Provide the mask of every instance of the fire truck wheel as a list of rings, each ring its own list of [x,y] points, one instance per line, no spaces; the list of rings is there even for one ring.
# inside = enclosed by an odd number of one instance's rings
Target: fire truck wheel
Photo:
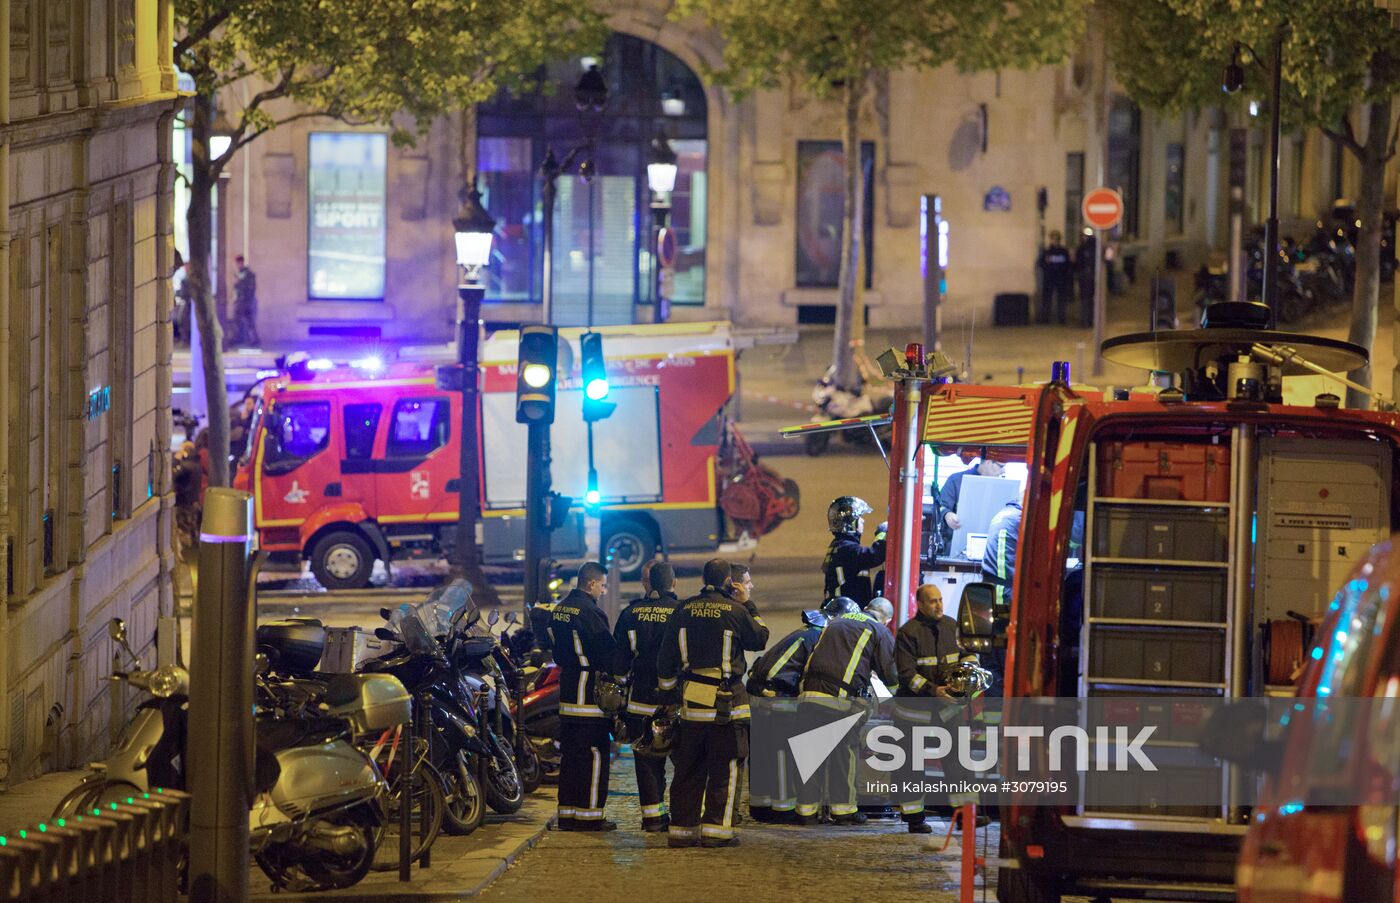
[[[625,579],[639,579],[641,566],[655,556],[657,544],[652,530],[643,522],[629,518],[621,518],[605,524],[606,538],[603,543],[604,549],[611,553],[613,567],[617,568]]]
[[[368,585],[375,558],[374,553],[369,543],[359,532],[351,530],[338,530],[326,534],[315,544],[311,556],[311,567],[314,577],[327,589],[358,589]]]
[[[999,903],[1060,903],[1062,896],[1058,889],[1045,880],[1028,876],[1026,872],[1020,869],[999,869],[997,897]]]

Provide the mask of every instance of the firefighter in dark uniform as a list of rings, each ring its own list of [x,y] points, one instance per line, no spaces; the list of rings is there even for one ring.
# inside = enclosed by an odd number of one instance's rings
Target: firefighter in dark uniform
[[[655,561],[643,565],[641,576],[645,595],[629,604],[619,615],[614,633],[616,651],[614,670],[619,682],[630,689],[623,720],[628,737],[635,741],[645,734],[648,722],[661,706],[671,701],[672,693],[664,693],[658,688],[656,672],[658,654],[669,618],[680,604],[674,591],[675,573],[670,563]],[[665,831],[669,824],[665,803],[666,778],[664,757],[646,755],[638,752],[633,750],[643,828],[647,832]]]
[[[745,651],[763,651],[770,635],[742,585],[735,588],[727,561],[714,558],[704,566],[702,592],[681,604],[667,624],[657,663],[658,687],[663,690],[680,688],[682,726],[672,757],[675,772],[671,786],[669,844],[676,847],[700,846],[719,847],[737,844],[733,826],[740,788],[740,776],[747,753],[749,708],[744,679],[746,668]]]
[[[883,563],[886,555],[884,539],[877,539],[872,546],[867,547],[860,544],[864,526],[863,516],[873,511],[867,502],[859,498],[844,496],[833,500],[828,509],[828,525],[833,537],[823,563],[825,600],[845,595],[862,607],[876,595],[870,576],[870,569]]]
[[[987,544],[981,567],[983,579],[996,585],[996,604],[1003,606],[1010,605],[1014,579],[1018,540],[1022,517],[1022,506],[1020,502],[1010,502],[993,517],[988,530]],[[1004,680],[1005,650],[995,649],[988,653],[985,660],[986,666],[993,674],[993,683],[988,696],[1001,697]]]
[[[819,709],[854,712],[853,701],[873,697],[872,675],[892,687],[898,680],[894,659],[894,638],[886,625],[893,616],[893,605],[882,597],[875,597],[862,611],[851,599],[839,597],[823,608],[829,619],[807,661],[800,687],[800,696],[814,721],[830,721],[830,711],[823,713]],[[799,788],[798,815],[803,825],[817,824],[823,795],[828,803],[833,823],[841,825],[864,824],[868,819],[857,809],[854,775],[859,726],[848,731],[844,745],[828,755],[821,769]],[[808,714],[802,713],[804,727]]]
[[[1074,269],[1072,256],[1063,244],[1060,231],[1052,231],[1049,235],[1049,244],[1041,251],[1038,262],[1042,278],[1042,288],[1037,323],[1048,325],[1053,307],[1058,324],[1065,325],[1072,287]]]
[[[615,644],[605,615],[596,602],[604,593],[606,572],[601,563],[587,562],[579,570],[576,587],[554,606],[548,632],[556,661],[560,667],[560,740],[561,756],[558,797],[558,829],[566,831],[612,831],[617,825],[604,818],[610,764],[611,720],[598,705],[597,677],[609,673],[615,658]]]
[[[899,677],[899,688],[896,692],[895,715],[897,721],[907,727],[930,723],[931,710],[928,706],[899,708],[900,699],[953,699],[947,687],[947,674],[960,661],[976,661],[976,656],[962,651],[958,641],[958,626],[954,619],[945,615],[941,590],[934,584],[925,584],[916,591],[917,614],[898,629],[896,637],[895,659]],[[903,794],[899,800],[901,814],[911,833],[932,833],[925,819],[925,802],[922,794]],[[925,777],[921,774],[909,774],[905,781],[920,781]]]
[[[769,716],[774,719],[774,735],[785,736],[784,723],[789,722],[796,711],[800,680],[808,658],[827,621],[826,615],[816,610],[805,610],[802,615],[803,626],[770,646],[751,666],[747,688],[750,696],[768,699]],[[796,775],[790,749],[780,744],[776,753],[765,761],[750,761],[750,814],[760,823],[796,823]]]

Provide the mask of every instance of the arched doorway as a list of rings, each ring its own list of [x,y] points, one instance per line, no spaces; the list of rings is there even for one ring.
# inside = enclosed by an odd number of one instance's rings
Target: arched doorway
[[[502,94],[478,108],[477,131],[478,168],[485,205],[498,222],[496,251],[488,274],[487,303],[539,304],[543,289],[543,227],[538,170],[549,147],[561,159],[592,132],[596,137],[596,176],[586,183],[574,171],[559,178],[554,226],[553,283],[554,322],[559,325],[587,325],[590,307],[594,326],[652,319],[646,307],[654,302],[653,220],[646,171],[651,142],[660,135],[669,140],[678,157],[678,174],[671,200],[670,226],[676,231],[678,250],[669,295],[673,307],[704,304],[708,203],[706,101],[703,87],[692,69],[657,44],[616,32],[608,40],[601,58],[558,61],[545,68],[534,91]],[[600,118],[589,124],[574,107],[572,88],[589,61],[599,64],[609,88],[609,101]]]

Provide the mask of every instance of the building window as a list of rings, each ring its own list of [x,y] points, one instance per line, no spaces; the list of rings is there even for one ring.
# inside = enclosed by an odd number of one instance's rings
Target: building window
[[[485,272],[488,303],[539,303],[545,288],[543,208],[539,167],[550,149],[561,162],[576,147],[574,164],[556,183],[551,274],[552,321],[558,325],[633,323],[635,305],[655,303],[654,221],[645,169],[652,140],[664,135],[677,153],[679,170],[669,222],[677,237],[677,255],[669,285],[672,305],[704,304],[707,230],[707,110],[702,83],[683,62],[655,44],[629,35],[611,34],[598,61],[609,90],[609,101],[598,122],[580,116],[573,103],[573,87],[584,67],[580,59],[551,61],[538,75],[537,90],[505,91],[477,108],[477,167],[485,206],[498,223],[493,260]],[[575,173],[591,137],[596,177],[584,183]]]
[[[1123,197],[1124,211],[1118,234],[1126,238],[1136,238],[1139,234],[1139,210],[1138,195],[1141,149],[1141,119],[1139,107],[1124,97],[1118,96],[1113,99],[1109,119],[1107,174],[1109,186],[1117,189]]]
[[[1168,143],[1165,150],[1165,184],[1164,207],[1165,219],[1171,235],[1181,235],[1184,231],[1184,143]]]
[[[1066,161],[1065,218],[1064,235],[1067,242],[1078,236],[1083,225],[1082,212],[1082,204],[1084,192],[1085,156],[1083,152],[1067,153]]]
[[[341,300],[383,300],[385,279],[387,134],[335,132],[310,134],[308,176],[309,195],[308,292],[312,299]]]
[[[844,203],[844,156],[840,142],[820,141],[799,141],[797,150],[796,283],[798,287],[835,288],[839,282]],[[873,182],[874,142],[862,142],[863,196],[863,259],[866,289],[872,287],[874,199]]]

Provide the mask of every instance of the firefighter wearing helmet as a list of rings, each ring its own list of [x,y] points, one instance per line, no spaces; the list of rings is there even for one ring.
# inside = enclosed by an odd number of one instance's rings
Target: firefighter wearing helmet
[[[870,505],[858,497],[843,496],[833,500],[828,509],[828,525],[833,538],[828,548],[823,564],[825,580],[824,598],[829,599],[838,596],[848,597],[862,607],[878,594],[877,588],[872,585],[871,570],[885,562],[886,551],[884,537],[878,538],[870,547],[861,544],[864,525],[863,516],[872,512]]]

